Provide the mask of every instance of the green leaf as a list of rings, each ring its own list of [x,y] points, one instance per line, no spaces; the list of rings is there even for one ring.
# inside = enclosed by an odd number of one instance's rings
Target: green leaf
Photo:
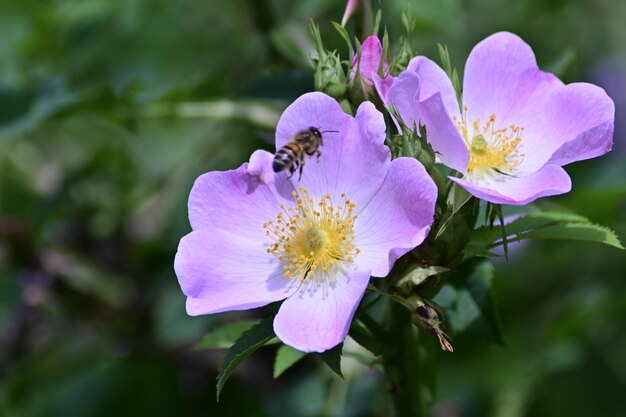
[[[496,308],[491,292],[494,268],[490,262],[480,259],[474,259],[462,265],[456,273],[441,290],[434,300],[438,304],[446,310],[446,317],[451,329],[458,333],[466,331],[483,337],[488,340],[499,344],[503,344],[502,336]]]
[[[572,213],[562,212],[539,211],[537,212],[524,215],[510,222],[506,226],[506,232],[509,239],[518,234],[527,231],[560,223],[588,223],[587,218]],[[476,229],[472,234],[471,243],[488,250],[492,243],[501,239],[502,233],[500,227],[491,227],[487,225]]]
[[[445,267],[437,266],[431,266],[426,268],[416,265],[408,269],[403,277],[399,279],[396,285],[402,290],[409,290],[411,288],[420,284],[428,278],[432,276],[440,274],[451,270]]]
[[[343,343],[341,343],[333,348],[324,352],[319,354],[321,358],[332,371],[342,378],[344,377],[341,371],[341,357],[342,353]]]
[[[547,239],[570,240],[577,240],[601,243],[620,249],[624,249],[617,235],[610,229],[606,227],[590,223],[566,223],[553,225],[518,234],[517,239]]]
[[[255,351],[264,345],[275,337],[273,329],[273,318],[268,318],[262,320],[251,328],[244,332],[242,336],[238,338],[228,352],[223,361],[218,372],[216,388],[216,397],[218,401],[222,389],[228,378],[237,365]]]
[[[526,215],[507,224],[506,229],[506,240],[511,241],[518,241],[524,239],[551,239],[588,241],[606,244],[620,249],[624,249],[617,235],[611,230],[605,227],[591,223],[585,217],[570,213],[556,212],[537,212]],[[479,249],[490,249],[502,244],[501,228],[484,226],[474,231],[471,242],[468,246],[476,253]]]
[[[230,348],[241,335],[255,325],[259,323],[259,320],[245,320],[247,321],[242,321],[225,324],[217,327],[213,329],[207,334],[203,338],[195,347],[196,350],[209,349]]]
[[[273,377],[276,378],[282,374],[288,369],[304,357],[306,353],[298,350],[286,345],[282,345],[278,350],[275,357],[273,373]]]

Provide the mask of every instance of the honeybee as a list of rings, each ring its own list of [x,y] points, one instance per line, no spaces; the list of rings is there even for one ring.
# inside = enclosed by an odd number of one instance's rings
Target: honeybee
[[[290,142],[281,147],[275,154],[272,166],[274,172],[279,172],[289,168],[290,177],[294,174],[296,170],[299,170],[299,180],[301,179],[302,173],[305,163],[305,156],[315,156],[318,158],[322,155],[318,147],[323,146],[323,138],[322,133],[331,132],[338,132],[336,131],[329,131],[321,132],[318,128],[310,127],[308,129],[300,131],[294,135]]]

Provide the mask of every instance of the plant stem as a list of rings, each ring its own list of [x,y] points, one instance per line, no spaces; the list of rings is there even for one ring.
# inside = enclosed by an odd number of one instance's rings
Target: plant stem
[[[416,330],[412,324],[408,310],[397,303],[390,303],[390,313],[389,333],[391,337],[390,344],[394,348],[392,352],[383,356],[383,362],[384,368],[391,385],[391,393],[396,417],[419,417],[424,415],[424,407],[419,373],[420,365],[420,358]]]

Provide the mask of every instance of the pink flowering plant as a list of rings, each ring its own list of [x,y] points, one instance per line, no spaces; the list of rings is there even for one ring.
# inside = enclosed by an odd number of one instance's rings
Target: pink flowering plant
[[[212,330],[198,346],[204,348],[222,347],[224,337],[233,343],[218,373],[218,394],[237,363],[265,344],[282,343],[275,360],[277,376],[308,353],[318,354],[339,375],[344,346],[361,346],[367,354],[365,364],[382,369],[391,385],[396,416],[422,416],[433,398],[426,365],[433,353],[430,336],[443,351],[453,352],[452,337],[465,331],[502,344],[491,286],[494,270],[489,257],[508,257],[508,244],[526,239],[554,239],[592,241],[623,249],[615,233],[565,209],[546,209],[530,204],[541,198],[569,192],[573,185],[563,165],[607,154],[612,145],[615,112],[613,102],[600,87],[585,83],[564,84],[554,75],[540,70],[530,46],[512,32],[495,33],[476,45],[467,59],[462,85],[445,48],[440,46],[441,66],[425,56],[414,54],[409,41],[413,25],[410,15],[404,15],[405,35],[393,49],[386,31],[379,38],[380,12],[374,19],[362,43],[352,41],[345,26],[359,2],[348,2],[342,25],[334,25],[347,44],[348,59],[325,49],[318,28],[312,23],[316,91],[302,95],[285,109],[276,127],[274,149],[254,151],[248,162],[233,170],[207,173],[197,179],[190,193],[188,210],[192,231],[181,239],[174,265],[190,316],[267,307],[261,320],[230,323]]]

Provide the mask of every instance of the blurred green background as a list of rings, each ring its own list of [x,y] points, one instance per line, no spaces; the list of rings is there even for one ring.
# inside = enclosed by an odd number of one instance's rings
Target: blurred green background
[[[311,17],[320,25],[327,47],[343,50],[344,44],[329,22],[341,20],[345,3],[337,0],[20,0],[0,0],[0,416],[47,416],[84,417],[117,415],[158,416],[386,416],[391,412],[386,397],[387,386],[380,372],[345,361],[346,381],[340,380],[314,358],[307,358],[277,380],[272,380],[273,347],[264,348],[242,364],[225,388],[219,405],[215,403],[214,380],[223,351],[193,351],[193,346],[211,326],[237,318],[263,316],[263,311],[190,318],[184,312],[184,300],[172,268],[178,239],[189,231],[185,203],[194,179],[203,172],[236,168],[257,148],[272,149],[273,129],[282,109],[297,96],[313,88],[308,21]],[[431,416],[626,416],[626,255],[613,248],[574,243],[530,242],[517,248],[510,263],[497,263],[495,288],[506,345],[500,347],[467,335],[455,335],[455,353],[441,353],[436,357],[438,394]],[[529,0],[514,2],[490,0],[383,0],[383,21],[389,28],[392,46],[401,34],[400,14],[410,4],[418,23],[414,39],[416,50],[436,59],[436,42],[446,43],[459,71],[473,44],[497,30],[510,30],[522,36],[535,49],[541,67],[558,73],[566,82],[591,81],[604,87],[617,104],[615,147],[609,156],[567,167],[575,186],[569,195],[544,201],[543,205],[561,205],[626,235],[626,3],[622,0]],[[356,35],[358,17],[347,26]]]

